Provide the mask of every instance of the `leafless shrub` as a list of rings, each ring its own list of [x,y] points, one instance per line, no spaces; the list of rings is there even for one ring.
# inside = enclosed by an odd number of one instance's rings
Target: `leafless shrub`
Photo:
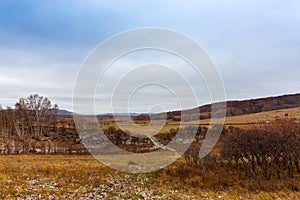
[[[266,179],[270,179],[272,175],[276,175],[277,178],[281,178],[284,173],[288,178],[293,178],[295,169],[300,173],[299,167],[300,143],[300,125],[292,120],[286,119],[282,119],[275,122],[258,127],[254,127],[250,129],[238,129],[226,137],[221,151],[221,155],[230,164],[234,164],[239,173],[243,170],[247,175],[248,177],[260,174],[264,176]]]

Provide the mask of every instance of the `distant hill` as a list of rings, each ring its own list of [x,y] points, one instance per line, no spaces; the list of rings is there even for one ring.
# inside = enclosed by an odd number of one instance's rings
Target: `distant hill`
[[[116,117],[127,117],[134,116],[138,116],[141,114],[139,113],[113,113],[115,114],[111,113],[105,113],[97,115],[99,117],[106,117],[111,118],[115,116]]]
[[[69,153],[86,153],[86,150],[76,130],[75,123],[73,117],[73,113],[62,109],[58,111],[58,117],[56,126],[51,126],[47,127],[45,132],[37,137],[31,132],[25,133],[24,139],[20,139],[20,131],[30,130],[30,126],[23,129],[18,128],[15,123],[2,123],[2,132],[9,136],[9,138],[4,137],[0,138],[0,153],[25,153],[36,152]],[[253,122],[276,119],[278,117],[287,115],[299,119],[298,117],[300,112],[300,94],[280,96],[238,101],[227,101],[227,116],[226,125],[242,126]],[[140,132],[143,133],[143,126],[147,124],[147,120],[153,117],[157,119],[164,119],[165,113],[155,114],[119,113],[118,117],[124,117],[124,122],[131,114],[131,117],[136,123],[141,125]],[[199,118],[195,119],[194,112],[200,110],[201,119],[208,119],[200,122],[205,125],[210,123],[211,108],[212,104],[208,104],[187,111],[191,115],[183,119],[184,122],[188,122],[198,120]],[[123,138],[125,142],[135,141],[126,146],[127,142],[121,144],[129,148],[136,149],[136,141],[140,142],[138,146],[144,142],[143,138],[136,139],[128,136],[125,132],[116,131],[106,132],[112,141],[115,138]],[[166,123],[166,128],[164,131],[168,133],[171,128],[178,127],[180,119],[181,111],[174,111],[172,112],[167,112],[168,119],[172,120],[172,123]],[[117,127],[116,122],[111,117],[109,113],[102,116],[99,116],[101,125],[104,129],[111,131],[110,127]],[[148,148],[151,143],[149,140],[145,143]],[[117,137],[115,137],[114,133],[118,133]],[[214,104],[218,107],[219,102]],[[106,117],[111,119],[103,119]],[[5,111],[4,109],[0,113]]]
[[[72,116],[73,116],[73,112],[62,109],[58,109],[57,114],[57,115],[62,116],[69,116],[67,117]],[[8,109],[2,109],[2,111],[6,111]],[[15,111],[15,109],[13,109],[11,110]]]
[[[282,109],[300,107],[300,94],[293,94],[289,95],[285,95],[274,97],[259,98],[257,99],[243,100],[227,101],[227,111],[226,116],[237,116],[242,115],[262,112],[271,111]],[[210,118],[211,114],[211,108],[212,104],[209,104],[185,111],[188,113],[195,113],[196,109],[200,110],[200,119],[205,119]],[[181,116],[181,111],[172,111],[167,113],[169,119],[177,119]],[[216,106],[221,103],[214,103]]]
[[[248,114],[262,112],[277,110],[282,109],[299,107],[300,105],[300,94],[295,94],[293,95],[286,95],[274,97],[262,98],[249,100],[239,101],[228,101],[227,104],[227,116],[234,116]]]
[[[58,115],[63,116],[72,116],[73,114],[74,113],[66,110],[60,109],[57,111],[57,113]]]

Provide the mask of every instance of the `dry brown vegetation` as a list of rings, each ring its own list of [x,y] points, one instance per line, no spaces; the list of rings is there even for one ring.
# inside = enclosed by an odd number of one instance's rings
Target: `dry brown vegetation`
[[[48,119],[51,126],[33,119],[29,112],[24,112],[22,105],[17,105],[17,110],[8,109],[0,112],[1,148],[3,153],[16,155],[0,155],[0,199],[300,199],[300,124],[298,118],[300,114],[300,107],[238,116],[227,117],[225,127],[217,144],[210,154],[203,159],[199,159],[198,154],[208,128],[212,128],[207,119],[198,121],[186,121],[182,123],[183,133],[189,135],[194,126],[198,128],[194,143],[181,158],[171,165],[163,169],[149,173],[139,174],[130,174],[116,171],[103,165],[90,155],[70,155],[75,148],[80,149],[74,153],[81,152],[82,145],[77,133],[73,119],[69,117],[61,117],[53,123],[52,117]],[[123,128],[131,127],[133,122],[138,125],[136,131],[142,134],[145,127],[151,123],[147,117],[139,116],[132,121],[127,117],[121,117],[117,122],[113,119],[108,117],[99,117],[99,122],[108,138],[118,146],[132,152],[138,152],[142,161],[146,159],[143,153],[159,149],[147,137],[141,138],[130,135],[130,132],[120,130],[117,123],[121,123]],[[160,132],[154,136],[161,144],[166,145],[176,134],[181,122],[170,118]],[[127,160],[125,155],[101,155],[103,159]],[[158,161],[167,157],[158,157]],[[32,153],[25,155],[19,155],[23,153]]]
[[[68,156],[56,155],[6,155],[0,157],[0,198],[3,199],[131,199],[241,199],[298,199],[300,194],[295,188],[295,186],[299,187],[299,177],[297,176],[293,179],[276,180],[278,179],[266,180],[263,178],[249,178],[243,175],[239,176],[225,166],[221,168],[214,168],[214,165],[209,165],[210,170],[203,177],[201,168],[195,168],[186,166],[182,158],[166,168],[155,172],[143,174],[129,174],[115,171],[101,164],[91,156],[86,155],[78,156],[72,155]]]
[[[297,160],[299,153],[299,123],[286,119],[273,123],[257,126],[250,129],[239,129],[232,127],[223,131],[220,141],[210,155],[202,159],[198,159],[198,152],[202,140],[195,141],[192,146],[183,157],[164,169],[144,174],[131,174],[115,171],[103,165],[91,156],[87,155],[0,155],[0,198],[5,199],[298,199],[300,195],[300,177]],[[119,155],[117,156],[108,156],[112,159],[120,160],[127,155]],[[200,135],[207,129],[198,130]],[[252,154],[257,158],[251,161]]]
[[[242,170],[246,173],[248,177],[252,176],[256,176],[259,174],[263,175],[267,180],[274,176],[279,179],[283,177],[293,178],[295,173],[300,173],[300,167],[299,163],[300,159],[300,127],[299,122],[287,119],[282,119],[269,124],[257,126],[247,129],[236,129],[224,139],[221,151],[222,157],[227,160],[229,164],[235,163],[235,165],[238,171]],[[240,164],[242,165],[242,169],[240,169]]]
[[[268,111],[264,112],[248,114],[236,116],[227,116],[225,122],[226,127],[232,126],[244,128],[248,128],[256,124],[265,124],[278,119],[285,118],[287,114],[288,118],[300,119],[300,106],[295,108],[281,109],[272,111]],[[163,133],[167,133],[171,129],[177,129],[181,123],[182,126],[185,127],[193,125],[199,125],[208,127],[210,123],[210,119],[204,119],[197,121],[190,121],[186,122],[174,121],[170,119],[166,121],[166,124],[160,132]],[[118,128],[117,123],[111,118],[102,118],[98,120],[104,130],[110,127]],[[144,125],[149,125],[149,120],[145,119],[135,120],[142,126],[137,126],[143,133]],[[125,116],[122,121],[118,122],[122,124],[122,128],[127,126],[130,127],[132,122]],[[71,121],[71,119],[68,120]]]

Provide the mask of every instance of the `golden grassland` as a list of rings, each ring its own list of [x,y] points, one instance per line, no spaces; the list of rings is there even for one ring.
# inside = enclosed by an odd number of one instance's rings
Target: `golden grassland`
[[[186,166],[183,158],[179,159],[171,165],[163,169],[149,173],[139,174],[132,174],[116,171],[102,164],[92,156],[88,155],[0,155],[0,199],[263,199],[300,199],[300,178],[298,173],[293,179],[284,178],[279,180],[275,178],[266,181],[263,177],[255,177],[249,178],[238,174],[226,166],[212,165],[208,171],[203,176],[201,169],[193,168]],[[294,118],[298,119],[300,115],[300,107],[297,108],[285,109],[239,116],[227,117],[224,126],[246,127],[275,120],[288,114],[290,118]],[[167,133],[170,129],[179,127],[179,122],[173,121],[168,121],[160,132]],[[100,121],[102,128],[117,127],[113,119],[105,118]],[[205,126],[209,125],[210,120],[199,120],[201,121],[183,122],[183,126],[198,124]],[[74,128],[73,121],[71,118],[65,118],[60,126]],[[150,122],[140,120],[136,130],[143,132],[145,126]],[[130,127],[131,125],[128,119],[123,118],[123,125]],[[108,157],[110,159],[127,160],[119,156]]]
[[[266,181],[262,178],[249,179],[245,177],[232,174],[226,167],[208,171],[206,175],[202,176],[199,170],[185,166],[183,159],[180,159],[171,165],[163,169],[149,173],[139,174],[132,174],[116,171],[103,165],[91,156],[87,155],[6,155],[0,157],[0,199],[300,199],[300,186],[299,175],[293,179],[279,180],[274,179]]]
[[[293,118],[298,119],[300,118],[300,107],[296,107],[298,108],[283,109],[272,111],[263,112],[244,115],[226,117],[224,126],[229,126],[242,127],[240,128],[253,126],[255,124],[260,124],[265,123],[269,121],[273,121],[279,118],[283,118],[287,113],[289,118]],[[134,124],[135,132],[143,132],[146,128],[150,129],[157,130],[155,123],[149,124],[149,121],[145,120],[139,120],[138,123],[134,122],[125,117],[116,122],[112,119],[108,118],[100,119],[101,128],[106,129],[110,127],[118,128],[119,123],[124,131],[126,128],[130,130]],[[160,133],[168,133],[170,129],[177,129],[180,125],[183,127],[194,125],[208,126],[212,120],[209,119],[204,119],[204,120],[184,122],[177,121],[167,120],[165,124],[160,131]],[[216,124],[220,123],[220,120],[214,119]],[[158,125],[162,123],[157,122]]]
[[[300,117],[300,107],[296,107],[296,108],[283,109],[272,111],[256,113],[244,115],[227,117],[226,116],[225,125],[230,126],[230,125],[237,126],[244,126],[248,124],[249,125],[253,124],[266,123],[266,122],[276,120],[276,119],[285,117],[286,114],[288,114],[288,117],[291,118],[299,119]],[[205,124],[209,123],[209,120],[202,120],[201,119],[200,124]]]

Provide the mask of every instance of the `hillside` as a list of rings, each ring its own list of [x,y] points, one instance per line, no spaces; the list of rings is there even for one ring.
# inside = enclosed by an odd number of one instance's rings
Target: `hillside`
[[[243,115],[231,116],[226,117],[225,124],[227,126],[248,126],[254,124],[261,124],[276,120],[280,118],[286,118],[286,117],[294,119],[297,121],[300,119],[300,106],[295,108],[282,109],[276,110],[263,112],[247,114]],[[204,120],[200,120],[200,125],[204,125],[209,124],[210,120],[211,119],[202,119]]]
[[[67,110],[61,109],[60,108],[57,112],[58,115],[61,116],[72,116],[73,114],[73,112]]]
[[[289,95],[285,95],[274,97],[270,97],[255,99],[236,101],[227,101],[227,111],[226,116],[237,116],[250,114],[277,110],[282,109],[293,108],[300,107],[300,94],[293,94]],[[207,104],[191,110],[187,110],[187,112],[194,113],[199,109],[200,111],[200,119],[206,119],[210,118],[211,114],[211,108],[212,104]],[[173,111],[167,113],[169,119],[175,119],[180,117],[181,111]],[[216,106],[221,103],[214,103]]]
[[[68,112],[62,111],[56,121],[56,126],[49,126],[44,134],[37,138],[32,135],[24,129],[24,137],[20,139],[20,134],[15,129],[13,123],[9,134],[4,134],[0,141],[0,154],[37,152],[46,153],[87,153],[77,133],[72,115]],[[281,96],[239,101],[229,101],[225,126],[248,126],[254,124],[266,123],[269,121],[276,120],[277,118],[288,117],[298,120],[300,115],[300,93],[293,95],[287,95]],[[115,138],[124,138],[122,144],[127,148],[134,149],[138,146],[145,147],[142,151],[146,150],[154,146],[148,138],[144,139],[138,135],[135,137],[126,133],[119,129],[118,125],[111,116],[99,116],[98,118],[102,128],[107,131],[107,136],[114,142]],[[141,115],[139,116],[131,116],[135,120],[131,121],[129,116],[125,116],[117,123],[122,123],[122,128],[126,130],[131,130],[133,123],[136,123],[135,131],[142,135],[145,135],[145,126],[149,124],[149,115]],[[157,136],[159,135],[166,139],[171,134],[171,129],[176,130],[180,124],[180,110],[173,112],[168,112],[168,120]],[[211,105],[205,105],[200,107],[202,120],[190,118],[191,120],[182,122],[183,127],[187,127],[193,125],[197,125],[208,126],[210,122],[209,118]],[[156,129],[160,122],[159,118],[153,122],[151,128]],[[187,110],[191,113],[196,110]],[[3,128],[2,132],[9,131]]]

